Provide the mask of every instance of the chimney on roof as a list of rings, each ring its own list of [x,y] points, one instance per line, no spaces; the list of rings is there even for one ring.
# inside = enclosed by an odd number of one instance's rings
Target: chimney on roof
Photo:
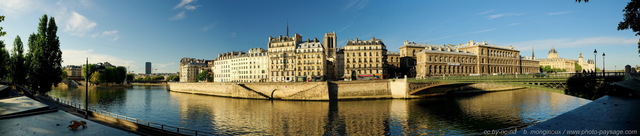
[[[408,44],[408,40],[406,40],[405,42],[404,40],[404,45],[407,45]]]
[[[486,41],[482,41],[482,45],[486,45]]]
[[[375,37],[372,37],[371,40],[374,41],[375,39]]]
[[[469,43],[470,47],[472,45],[474,45],[474,41],[472,39]]]

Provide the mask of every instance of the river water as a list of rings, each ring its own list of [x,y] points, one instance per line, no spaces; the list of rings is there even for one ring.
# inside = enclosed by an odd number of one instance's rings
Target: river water
[[[369,135],[412,135],[441,134],[447,135],[478,134],[485,131],[527,125],[546,120],[591,102],[585,99],[541,90],[529,89],[466,95],[448,96],[406,100],[402,99],[331,101],[280,101],[243,99],[187,94],[167,91],[164,86],[134,86],[130,88],[101,88],[89,90],[89,107],[95,108],[126,116],[167,125],[187,128],[210,132],[220,135]],[[71,89],[54,88],[48,95],[63,100],[84,104],[85,88]]]

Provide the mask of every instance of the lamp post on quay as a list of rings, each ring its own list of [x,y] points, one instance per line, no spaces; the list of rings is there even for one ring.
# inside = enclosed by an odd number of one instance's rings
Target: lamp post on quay
[[[594,77],[596,72],[597,74],[596,68],[597,70],[597,51],[595,48],[593,54],[594,52],[594,71],[593,69],[594,72]]]
[[[605,75],[605,54],[604,51],[602,56],[603,58],[603,71],[602,69],[603,73],[603,78]]]

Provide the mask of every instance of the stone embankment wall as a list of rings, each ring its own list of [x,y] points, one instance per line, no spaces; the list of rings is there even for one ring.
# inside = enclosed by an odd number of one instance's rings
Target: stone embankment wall
[[[360,99],[383,98],[406,98],[406,80],[400,80],[396,81],[392,80],[347,81],[325,82],[293,82],[271,83],[169,83],[169,90],[178,92],[209,95],[230,97],[243,98],[266,99],[302,100],[320,100],[343,99]],[[392,94],[392,90],[396,92]]]
[[[409,84],[406,79],[393,79],[389,80],[346,81],[312,82],[284,82],[262,83],[169,83],[169,90],[178,92],[209,95],[240,98],[266,99],[301,100],[332,100],[355,99],[368,99],[391,98],[415,98],[420,96],[408,95],[409,89]],[[474,84],[451,91],[460,93],[471,92],[480,92],[495,91],[519,89],[524,88],[515,86],[495,84],[480,83]]]

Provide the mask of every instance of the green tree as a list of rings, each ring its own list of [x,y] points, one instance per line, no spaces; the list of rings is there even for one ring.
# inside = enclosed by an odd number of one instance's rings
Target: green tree
[[[165,80],[164,76],[160,75],[156,76],[155,76],[151,78],[151,80],[156,81],[160,81]]]
[[[209,77],[209,75],[207,71],[205,70],[201,71],[197,76],[196,79],[199,81],[206,81]]]
[[[51,86],[56,86],[62,80],[60,76],[62,71],[61,62],[62,62],[59,38],[57,35],[57,26],[53,17],[49,18],[45,13],[40,20],[37,34],[31,34],[29,38],[29,51],[26,56],[28,64],[28,68],[29,72],[27,77],[30,84],[31,89],[41,93],[45,93],[51,90]]]
[[[14,41],[14,47],[12,51],[11,60],[11,67],[10,65],[12,82],[16,84],[23,85],[27,83],[26,77],[27,75],[25,58],[23,48],[23,44],[20,37],[18,36],[17,35]]]
[[[10,57],[9,54],[5,48],[4,40],[0,40],[0,81],[3,80],[5,80],[8,75],[7,73],[8,73],[9,68],[8,66]],[[0,37],[2,37],[7,34],[5,32],[1,30],[4,28],[0,27]],[[0,22],[3,22],[5,17],[6,16],[0,16]]]
[[[88,79],[92,78],[90,76],[97,70],[97,66],[93,64],[89,64],[82,67],[82,75],[85,79],[86,78],[88,77],[85,75],[89,75],[89,78]],[[86,71],[87,69],[88,71],[88,72]],[[88,70],[87,68],[88,66]]]
[[[116,83],[120,83],[119,84],[123,83],[125,79],[127,76],[127,69],[123,66],[118,66],[117,68],[116,66],[117,74],[115,78],[116,79]]]
[[[129,82],[130,81],[134,80],[135,76],[134,74],[126,74],[126,78]],[[138,80],[140,79],[135,79]]]
[[[623,21],[619,22],[617,29],[620,30],[625,30],[630,29],[634,32],[636,32],[636,36],[640,36],[640,0],[631,0],[627,5],[622,11],[624,12],[623,17]],[[576,2],[587,2],[590,0],[576,0]],[[640,55],[640,41],[639,39],[638,46],[638,52]]]
[[[169,76],[167,80],[170,81],[179,81],[180,79],[181,78],[177,75],[173,75]]]
[[[115,80],[117,73],[118,75],[116,68],[114,67],[109,66],[105,67],[103,75],[104,82],[108,83],[108,84],[112,83],[116,81],[116,78]]]
[[[582,66],[577,63],[574,63],[575,67],[575,72],[581,72],[582,70]]]
[[[103,82],[102,75],[100,72],[95,72],[91,75],[90,82],[91,82],[97,85],[102,82]]]
[[[68,79],[68,75],[67,71],[63,70],[62,71],[60,77],[61,75],[61,79],[64,79],[62,80],[67,79]]]

